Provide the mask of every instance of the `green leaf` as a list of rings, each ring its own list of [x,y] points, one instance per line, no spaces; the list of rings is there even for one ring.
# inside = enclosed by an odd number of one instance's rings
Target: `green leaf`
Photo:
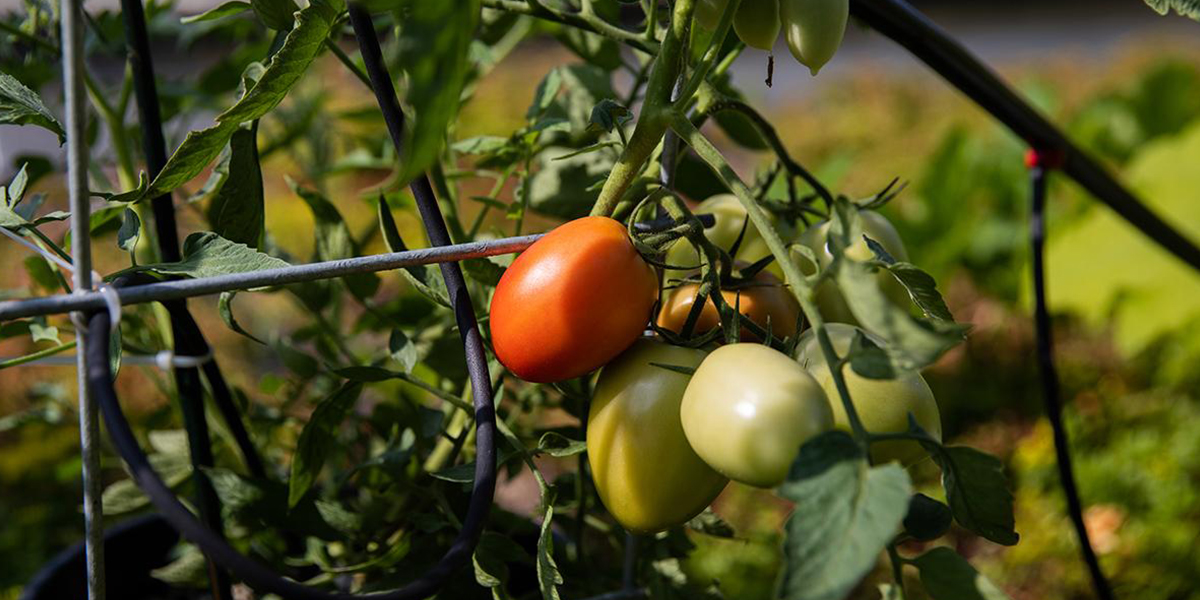
[[[123,213],[122,223],[117,234],[117,246],[123,250],[132,254],[134,251],[141,234],[141,222],[136,212],[127,206]]]
[[[139,267],[121,272],[138,271],[151,271],[161,274],[182,275],[195,278],[201,278],[287,267],[288,263],[255,250],[245,245],[229,241],[212,232],[197,232],[188,236],[184,243],[182,261],[174,263],[164,263]]]
[[[104,516],[126,514],[148,506],[150,501],[132,479],[122,479],[106,487],[101,497]],[[148,461],[170,489],[176,490],[189,479],[192,473],[190,462],[187,456],[151,454]]]
[[[16,79],[4,73],[0,73],[0,125],[34,125],[42,127],[58,135],[60,145],[65,142],[65,132],[61,125],[49,111],[42,101],[39,95]]]
[[[507,536],[488,531],[482,534],[473,554],[473,563],[476,582],[483,587],[491,589],[494,600],[502,600],[509,597],[504,588],[509,578],[508,562],[528,563],[531,559],[522,547]]]
[[[351,381],[366,383],[371,383],[384,381],[397,377],[397,373],[380,367],[366,366],[352,366],[343,368],[335,369],[334,373]]]
[[[949,548],[935,548],[912,560],[913,564],[919,569],[921,582],[932,600],[1008,600],[1008,596],[989,580],[973,568],[965,559]]]
[[[280,31],[285,31],[292,28],[296,6],[293,0],[251,0],[251,6],[259,18],[267,27]]]
[[[919,493],[913,495],[909,503],[908,511],[903,521],[905,532],[914,538],[921,541],[930,541],[944,535],[952,524],[953,516],[948,506],[928,496]]]
[[[537,121],[549,108],[557,97],[563,82],[562,71],[558,68],[554,68],[549,71],[536,88],[533,99],[526,113],[526,119],[530,121]]]
[[[314,505],[321,518],[333,528],[343,534],[348,535],[356,534],[362,530],[364,520],[362,515],[352,512],[338,502],[326,500],[315,500]]]
[[[914,265],[904,262],[898,262],[886,265],[887,270],[904,286],[913,302],[920,308],[926,317],[948,322],[953,322],[954,318],[937,289],[935,280],[928,274]]]
[[[462,484],[469,484],[474,481],[476,462],[471,461],[429,473],[431,477],[445,481]],[[501,451],[497,459],[497,468],[499,469],[520,454],[517,450],[510,449]]]
[[[911,488],[910,479],[904,469],[894,463],[870,468],[860,447],[844,432],[829,432],[821,435],[805,444],[786,481],[779,489],[780,495],[799,504],[785,525],[784,566],[778,594],[786,600],[842,600],[876,564],[880,553],[895,534],[905,515]]]
[[[586,63],[600,67],[608,71],[614,71],[622,66],[620,47],[615,40],[601,35],[570,26],[557,28],[555,36],[561,43],[583,59]],[[619,20],[616,3],[607,2],[594,5],[601,11],[609,8],[609,16],[601,17],[610,22]]]
[[[5,202],[10,206],[15,207],[21,203],[28,181],[27,164],[23,163],[21,168],[11,181],[6,190],[6,197]],[[25,219],[31,219],[33,215],[28,215]]]
[[[43,342],[51,342],[55,344],[61,344],[58,327],[52,326],[48,326],[34,321],[29,323],[29,332],[34,343]]]
[[[583,131],[587,128],[592,110],[602,99],[619,97],[613,88],[611,73],[597,66],[589,64],[579,64],[561,67],[563,94],[555,102],[549,114],[561,117],[561,112],[565,112],[573,131]]]
[[[208,10],[202,13],[181,18],[181,23],[186,24],[216,20],[241,13],[252,9],[251,4],[240,0],[231,0]]]
[[[25,225],[27,221],[6,204],[0,203],[0,226],[11,229],[15,229]]]
[[[309,206],[314,218],[315,253],[318,259],[325,261],[354,257],[355,253],[355,244],[351,233],[341,214],[333,204],[321,194],[301,187],[289,177],[286,181],[293,191]]]
[[[222,292],[219,297],[218,306],[218,313],[222,320],[229,329],[260,344],[266,345],[266,343],[243,328],[235,318],[232,312],[232,303],[238,292]]]
[[[228,240],[257,248],[264,231],[265,211],[262,176],[256,141],[256,127],[236,129],[229,141],[229,159],[226,167],[227,173],[207,211],[208,220],[212,230]]]
[[[312,486],[335,442],[337,430],[345,419],[358,397],[362,389],[362,384],[352,382],[344,385],[318,405],[301,432],[293,459],[289,478],[288,501],[289,508],[296,506]]]
[[[877,345],[860,330],[856,329],[848,357],[853,371],[863,377],[870,379],[894,379],[897,375],[896,369],[886,351]]]
[[[963,340],[967,327],[950,322],[913,317],[907,310],[893,303],[881,289],[872,264],[857,261],[846,255],[844,250],[862,237],[858,209],[842,197],[835,203],[829,234],[829,247],[835,258],[830,267],[851,311],[863,328],[881,336],[889,342],[887,350],[894,364],[904,370],[917,370],[930,365],[948,350]]]
[[[444,0],[437,2],[407,0],[399,6],[401,29],[399,34],[397,54],[400,68],[407,77],[406,103],[410,108],[410,118],[406,124],[399,180],[406,183],[433,164],[440,155],[447,130],[458,112],[460,98],[467,79],[469,67],[468,54],[480,16],[480,0]]]
[[[420,293],[434,302],[445,307],[450,307],[448,292],[443,281],[440,276],[439,268],[433,265],[421,265],[400,269],[400,274]],[[386,245],[391,252],[402,252],[407,250],[387,203],[381,199],[378,205],[378,214]]]
[[[255,120],[265,115],[281,102],[291,88],[303,75],[324,46],[325,41],[344,6],[342,0],[312,0],[308,7],[296,13],[296,22],[279,51],[273,56],[265,71],[255,85],[247,91],[240,101],[216,117],[218,123],[242,123]],[[292,4],[289,0],[271,4]],[[286,30],[287,26],[278,29]]]
[[[207,571],[208,567],[207,559],[193,544],[185,544],[181,552],[176,559],[164,566],[154,569],[150,572],[151,576],[174,587],[204,588],[208,585]]]
[[[392,359],[399,363],[404,373],[410,373],[417,363],[420,357],[417,345],[402,331],[397,328],[392,330],[389,340],[389,351]]]
[[[590,131],[611,133],[616,128],[622,127],[633,119],[633,114],[628,108],[609,98],[604,98],[592,110],[590,115],[587,129]]]
[[[314,358],[308,354],[294,348],[288,343],[277,341],[271,346],[279,356],[285,367],[304,378],[310,378],[316,375],[320,367],[320,363]]]
[[[547,454],[553,457],[560,458],[577,455],[587,450],[587,446],[586,441],[572,440],[556,432],[546,432],[539,440],[536,452]]]
[[[1019,537],[1014,528],[1013,496],[1004,473],[1003,464],[995,457],[970,447],[960,446],[943,446],[922,440],[922,444],[931,454],[933,459],[943,471],[942,482],[947,495],[948,502],[956,521],[965,528],[995,543],[1010,546],[1018,543]]]
[[[295,26],[287,36],[282,47],[273,57],[258,81],[231,107],[216,117],[216,124],[210,128],[190,132],[146,190],[131,198],[124,195],[119,199],[115,197],[109,201],[131,201],[161,196],[172,191],[195,177],[218,155],[242,123],[259,119],[277,106],[306,71],[320,52],[342,8],[341,0],[313,0],[308,7],[298,12]]]
[[[454,143],[450,146],[455,152],[473,155],[483,155],[492,154],[508,146],[510,138],[495,136],[484,135],[465,139]]]
[[[1200,20],[1200,0],[1145,0],[1147,4],[1161,15],[1166,15],[1172,8],[1178,14],[1189,17],[1196,20]]]
[[[464,273],[476,281],[491,287],[497,286],[506,269],[506,268],[485,258],[471,258],[463,260],[460,264]]]
[[[538,158],[538,170],[528,181],[530,198],[529,203],[531,209],[543,214],[568,220],[588,215],[596,195],[588,190],[591,185],[604,179],[611,171],[615,162],[610,153],[595,153],[588,155],[567,156],[572,151],[568,148],[549,146]]]
[[[537,571],[539,586],[543,600],[561,600],[557,586],[563,584],[564,580],[556,565],[553,555],[553,540],[551,524],[554,512],[553,501],[546,501],[537,547]]]

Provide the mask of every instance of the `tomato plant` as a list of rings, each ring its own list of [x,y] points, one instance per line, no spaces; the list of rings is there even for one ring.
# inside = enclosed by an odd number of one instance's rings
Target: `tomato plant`
[[[847,0],[682,0],[640,3],[380,0],[346,5],[340,0],[229,2],[179,21],[151,2],[147,22],[128,0],[124,11],[95,14],[85,41],[89,59],[115,66],[77,79],[99,119],[86,137],[103,139],[88,159],[95,211],[75,215],[97,243],[95,267],[115,286],[138,285],[155,304],[118,305],[111,341],[81,349],[111,412],[116,389],[181,401],[155,403],[135,420],[151,450],[144,469],[129,457],[139,438],[119,426],[118,449],[136,478],[107,478],[105,517],[124,518],[153,504],[175,526],[191,512],[163,509],[163,494],[191,490],[203,530],[231,548],[223,553],[194,534],[163,555],[154,576],[193,595],[229,596],[229,582],[310,581],[310,597],[364,593],[439,575],[438,597],[575,598],[624,591],[657,598],[708,597],[715,590],[684,568],[697,536],[734,537],[716,498],[730,479],[774,492],[788,508],[778,594],[788,600],[846,597],[887,553],[901,589],[904,566],[955,574],[953,593],[967,598],[983,584],[961,557],[900,546],[895,534],[904,527],[932,540],[947,531],[947,511],[964,530],[1001,544],[1015,544],[1012,504],[998,460],[968,448],[943,445],[936,403],[919,373],[963,338],[930,276],[911,263],[895,229],[874,211],[887,196],[855,204],[811,175],[733,82],[731,70],[744,44],[769,51],[782,31],[793,55],[815,74],[838,50],[847,21]],[[59,12],[30,1],[24,14],[0,31],[20,43],[0,52],[0,123],[40,127],[60,141],[66,131],[42,96],[55,89],[37,65],[77,59],[59,40]],[[43,253],[24,263],[27,295],[68,292],[65,212],[51,211],[49,166],[33,160],[0,190],[0,227]],[[0,340],[28,351],[0,368],[29,364],[76,347],[76,321],[48,312],[3,323]],[[478,113],[510,108],[514,84],[497,73],[511,54],[551,37],[580,60],[549,69],[513,120]],[[170,56],[185,68],[160,89],[138,27],[147,25],[157,47],[179,40],[223,49],[213,64],[194,68],[187,55]],[[215,315],[230,331],[209,347],[179,298],[217,280]],[[709,120],[763,158],[764,171],[747,184],[699,126]],[[913,494],[921,475],[901,467],[927,453],[943,473],[946,503]],[[173,365],[173,379],[155,371],[125,382],[131,363]],[[213,356],[244,355],[226,381]],[[211,395],[226,426],[208,429],[206,394]],[[855,314],[874,338],[834,322]],[[174,199],[187,200],[188,216],[174,224]],[[437,250],[409,250],[422,231]],[[130,51],[113,41],[127,30]],[[813,330],[798,337],[801,315]]]
[[[588,458],[597,491],[605,506],[624,528],[641,533],[660,531],[686,522],[707,507],[727,483],[727,479],[708,466],[689,445],[680,422],[680,405],[690,377],[663,366],[696,368],[705,357],[705,352],[642,339],[604,368],[596,383],[587,424]]]

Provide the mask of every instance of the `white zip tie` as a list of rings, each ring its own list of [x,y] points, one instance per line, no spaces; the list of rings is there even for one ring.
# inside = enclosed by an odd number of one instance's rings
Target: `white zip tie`
[[[94,289],[103,296],[110,318],[110,333],[116,333],[119,328],[122,314],[120,298],[115,288],[103,280],[99,273],[93,270],[92,275],[93,282],[97,282]],[[74,265],[59,256],[26,240],[21,236],[11,231],[6,227],[0,227],[0,232],[35,253],[59,266],[68,272],[74,273]],[[88,328],[81,318],[76,317],[80,313],[71,313],[70,319],[77,328],[86,334]]]

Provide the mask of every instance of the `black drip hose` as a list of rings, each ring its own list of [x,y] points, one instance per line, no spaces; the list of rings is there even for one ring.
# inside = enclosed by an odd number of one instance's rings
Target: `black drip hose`
[[[903,0],[851,0],[850,11],[853,16],[905,48],[975,103],[986,110],[1033,147],[1060,152],[1063,156],[1062,171],[1150,239],[1193,268],[1200,269],[1200,247],[1168,224],[1111,176],[1103,166],[1075,145],[1060,131],[1008,86],[988,67],[924,15]]]
[[[167,521],[201,549],[205,555],[257,591],[300,600],[345,600],[358,599],[415,600],[435,594],[454,573],[468,562],[483,530],[493,499],[496,481],[495,418],[492,389],[486,359],[473,308],[461,271],[456,263],[443,263],[441,267],[464,344],[468,369],[471,376],[476,425],[476,469],[472,494],[462,529],[443,558],[418,579],[398,590],[366,594],[329,592],[307,586],[281,576],[270,568],[238,552],[221,535],[201,522],[185,507],[151,467],[119,405],[109,368],[109,316],[107,312],[95,312],[89,318],[89,330],[97,333],[88,337],[85,350],[90,360],[87,375],[114,445],[129,468],[132,477]],[[351,14],[383,114],[398,147],[404,119],[382,63],[378,42],[369,15],[352,5]],[[411,186],[433,245],[448,245],[450,239],[428,179],[422,175]],[[364,25],[369,36],[359,30]]]
[[[1052,332],[1047,306],[1045,288],[1044,245],[1045,228],[1044,221],[1047,169],[1042,165],[1033,165],[1030,172],[1032,188],[1031,238],[1035,295],[1035,318],[1037,334],[1037,354],[1046,413],[1052,427],[1057,464],[1069,514],[1079,541],[1081,556],[1088,569],[1096,596],[1101,600],[1114,600],[1113,592],[1101,568],[1088,534],[1083,516],[1083,510],[1074,475],[1068,440],[1062,417],[1062,403],[1058,377],[1053,357]]]
[[[122,11],[127,39],[127,49],[131,66],[147,164],[151,177],[160,172],[167,162],[164,136],[153,65],[143,9],[140,0],[122,0]],[[266,473],[260,456],[241,420],[240,414],[218,365],[213,360],[204,366],[204,377],[209,383],[217,407],[230,430],[251,475],[265,480]],[[180,260],[178,235],[171,194],[166,194],[151,200],[160,254],[165,261]],[[194,344],[202,357],[208,350],[203,334],[186,308],[186,302],[180,301],[177,305],[168,304],[166,308],[171,309],[173,334],[177,345],[181,345],[185,339]],[[184,354],[184,348],[176,348],[177,352]]]
[[[167,160],[166,148],[149,39],[141,0],[121,0],[122,12],[136,100],[140,119],[144,153],[150,177],[155,177],[165,167]],[[204,409],[204,393],[199,369],[192,367],[174,367],[173,372],[188,440],[199,513],[206,526],[218,535],[223,533],[220,499],[203,468],[214,466],[211,438]],[[177,263],[181,258],[177,226],[171,193],[155,197],[151,203],[161,260]],[[186,306],[186,301],[173,301],[170,319],[175,352],[181,355],[200,356],[206,354],[207,346]],[[217,567],[209,557],[208,574],[212,593],[217,600],[233,597],[228,574]],[[229,423],[231,431],[243,427],[238,418]],[[246,456],[246,446],[241,449]],[[230,411],[222,410],[224,416]]]

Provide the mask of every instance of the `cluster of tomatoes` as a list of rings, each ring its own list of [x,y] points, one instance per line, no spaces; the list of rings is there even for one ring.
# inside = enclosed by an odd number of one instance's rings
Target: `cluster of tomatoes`
[[[849,15],[849,0],[742,0],[734,16],[733,28],[741,40],[749,46],[771,51],[782,30],[789,49],[797,61],[808,67],[814,76],[832,58],[840,46],[845,32]],[[716,28],[729,0],[697,0],[694,19],[699,25],[710,30]]]
[[[687,522],[711,503],[730,479],[766,489],[782,483],[803,442],[834,427],[849,429],[848,419],[826,362],[811,331],[798,332],[800,307],[774,274],[761,269],[743,289],[721,290],[729,304],[776,338],[798,337],[795,358],[766,345],[743,328],[740,342],[705,348],[681,347],[644,334],[659,296],[659,276],[639,253],[622,223],[605,217],[584,217],[557,227],[516,258],[500,280],[490,306],[490,328],[495,355],[513,373],[526,381],[546,383],[584,376],[599,368],[587,423],[588,457],[596,487],[607,509],[624,528],[637,532],[655,532]],[[843,376],[861,422],[870,433],[905,432],[910,412],[927,432],[940,438],[940,417],[932,393],[918,372],[875,381],[843,368]],[[740,236],[736,258],[746,265],[770,254],[755,229],[743,229],[747,214],[735,197],[719,195],[700,204],[698,211],[714,214],[717,222],[704,233],[716,245],[729,249]],[[660,329],[680,331],[696,297],[697,285],[687,283],[669,290],[656,319]],[[893,226],[875,212],[861,211],[864,233],[902,261],[906,253]],[[872,460],[911,462],[924,454],[914,441],[889,441],[872,445]],[[823,266],[831,261],[826,242],[828,223],[810,226],[797,238]],[[849,313],[839,291],[831,284],[817,288],[817,299],[823,314],[846,321]],[[826,327],[838,355],[846,355],[859,328],[847,323],[831,323]],[[667,264],[694,265],[694,247],[681,238],[667,252]],[[694,328],[698,334],[719,326],[717,310],[710,298]],[[873,256],[864,241],[846,251],[850,259],[866,260]]]

